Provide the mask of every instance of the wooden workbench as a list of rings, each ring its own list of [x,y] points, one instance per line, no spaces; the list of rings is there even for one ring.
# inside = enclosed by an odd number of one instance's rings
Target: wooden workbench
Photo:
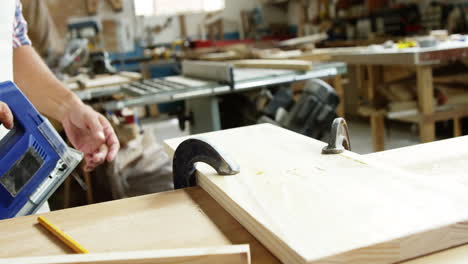
[[[98,253],[103,252],[220,246],[235,244],[250,244],[252,256],[252,263],[280,263],[277,259],[270,253],[213,199],[203,190],[197,187],[178,191],[162,193],[48,213],[47,218],[63,229],[93,252]],[[455,139],[370,155],[367,156],[380,162],[388,162],[424,176],[443,177],[455,177],[462,176],[468,155],[468,149],[453,148],[468,143],[468,136]],[[13,257],[58,255],[71,252],[36,224],[36,216],[28,216],[0,222],[0,230],[2,234],[0,238],[0,258]],[[468,246],[462,246],[403,263],[408,264],[437,264],[448,263],[455,264],[468,262]]]
[[[432,48],[412,48],[401,50],[390,49],[388,50],[376,50],[365,47],[349,48],[339,49],[331,55],[333,61],[342,61],[349,64],[358,65],[361,70],[364,67],[368,74],[368,79],[365,97],[369,102],[374,102],[376,98],[376,86],[383,82],[383,65],[394,65],[416,68],[418,101],[420,115],[416,118],[419,125],[420,137],[420,142],[430,142],[435,140],[435,122],[443,120],[453,119],[456,125],[459,125],[460,118],[467,115],[468,111],[468,107],[459,107],[449,111],[437,112],[434,109],[433,67],[447,61],[468,58],[468,42],[457,43],[445,44]],[[374,151],[380,151],[384,150],[384,114],[380,111],[374,111],[370,115],[373,137]]]

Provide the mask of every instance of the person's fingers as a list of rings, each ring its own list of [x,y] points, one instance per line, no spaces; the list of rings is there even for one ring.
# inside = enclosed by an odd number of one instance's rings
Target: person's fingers
[[[1,102],[0,103],[0,123],[4,125],[6,129],[12,129],[14,124],[13,115],[9,107],[5,103]]]
[[[91,154],[87,154],[85,157],[84,170],[89,172],[90,171],[94,170],[94,169],[97,165],[97,164],[93,162],[93,155]]]
[[[93,170],[103,162],[103,158],[100,162],[95,162],[93,154],[86,156],[85,161],[84,167],[85,171],[91,171]]]
[[[110,162],[114,160],[120,148],[120,143],[116,135],[114,130],[107,119],[102,116],[100,116],[100,120],[103,127],[104,127],[104,131],[106,139],[106,143],[108,147],[109,148],[108,153],[106,158],[108,162]]]
[[[98,152],[94,153],[93,158],[93,162],[98,163],[103,163],[106,158],[108,151],[109,153],[109,149],[106,144],[102,144],[99,148]]]
[[[104,142],[105,140],[104,130],[99,118],[100,115],[95,112],[91,109],[88,110],[86,114],[85,118],[87,126],[94,138]]]

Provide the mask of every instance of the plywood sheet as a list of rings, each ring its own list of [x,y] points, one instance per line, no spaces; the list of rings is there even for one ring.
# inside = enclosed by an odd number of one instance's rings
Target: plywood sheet
[[[366,157],[382,163],[391,164],[424,178],[437,178],[456,181],[468,187],[468,176],[466,172],[468,169],[468,149],[460,146],[468,145],[468,136],[460,137],[402,148],[369,154]],[[461,246],[405,262],[403,264],[457,264],[468,263],[468,245]]]
[[[178,249],[154,251],[120,252],[93,254],[79,254],[56,256],[25,258],[18,258],[0,259],[0,264],[83,264],[87,263],[112,264],[122,264],[126,263],[137,264],[172,264],[176,263],[195,264],[216,264],[220,263],[229,264],[250,264],[250,257],[248,245],[239,245],[237,246],[228,246],[212,248],[188,249]]]
[[[468,159],[468,148],[464,147],[468,144],[468,136],[449,139],[402,148],[369,154],[365,157],[386,164],[394,164],[400,168],[412,173],[419,175],[423,178],[432,178],[457,182],[468,187]]]
[[[267,250],[217,203],[200,188],[190,188],[184,190],[144,196],[58,211],[45,214],[45,217],[76,240],[92,253],[122,252],[148,250],[163,250],[193,248],[206,248],[245,244],[250,245],[252,262],[262,264],[279,264],[278,260]],[[52,256],[74,253],[39,225],[36,220],[37,216],[28,216],[8,220],[0,221],[0,243],[1,247],[0,258]]]
[[[368,161],[365,157],[349,152],[332,156],[324,156],[320,154],[323,143],[271,125],[259,125],[201,135],[229,153],[241,165],[241,174],[229,177],[219,176],[205,164],[198,165],[199,172],[198,177],[199,184],[274,254],[285,263],[395,263],[468,242],[468,208],[467,188],[455,182],[440,178],[423,178],[380,164]],[[183,139],[167,141],[170,149],[174,149]]]

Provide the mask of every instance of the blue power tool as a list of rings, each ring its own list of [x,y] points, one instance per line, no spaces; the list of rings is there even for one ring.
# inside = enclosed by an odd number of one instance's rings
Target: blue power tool
[[[61,184],[72,172],[82,159],[82,153],[70,148],[63,140],[47,119],[40,114],[14,83],[10,82],[0,83],[0,100],[7,104],[13,113],[14,119],[14,128],[10,130],[2,137],[0,135],[0,219],[4,219],[32,214],[36,212]]]

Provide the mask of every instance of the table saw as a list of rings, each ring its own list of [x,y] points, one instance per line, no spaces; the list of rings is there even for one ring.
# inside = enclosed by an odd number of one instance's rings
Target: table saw
[[[218,101],[218,96],[225,94],[236,93],[269,86],[290,83],[318,78],[318,79],[335,78],[335,87],[342,101],[344,101],[341,80],[341,76],[347,72],[346,63],[312,63],[312,70],[308,71],[265,69],[234,68],[227,63],[211,63],[217,66],[207,66],[202,62],[196,61],[188,74],[148,80],[121,85],[77,91],[76,94],[83,100],[97,99],[119,93],[127,95],[127,99],[107,101],[101,106],[108,111],[112,111],[128,107],[140,106],[179,101],[186,101],[188,112],[192,112],[193,123],[190,129],[193,134],[221,130],[221,125]],[[342,102],[338,108],[339,116],[344,116],[344,103]],[[232,76],[225,74],[231,66]],[[198,70],[198,74],[194,74],[194,69]],[[210,74],[210,72],[220,73],[221,74]],[[218,76],[226,76],[221,78]]]
[[[280,258],[285,256],[281,252],[269,250],[272,246],[261,237],[253,236],[259,230],[252,230],[252,226],[244,226],[238,218],[233,216],[233,208],[226,208],[218,197],[214,198],[212,189],[207,191],[206,183],[201,182],[201,187],[195,187],[169,192],[144,196],[48,213],[45,216],[87,247],[92,253],[125,252],[143,250],[164,250],[178,248],[206,248],[245,244],[250,245],[251,263],[281,263]],[[420,186],[425,181],[440,181],[444,186],[461,185],[466,187],[464,172],[468,150],[455,147],[468,142],[468,137],[464,137],[396,150],[361,156],[346,152],[339,157],[333,155],[320,158],[325,161],[314,165],[313,157],[318,155],[325,144],[267,124],[205,134],[202,138],[212,141],[229,152],[239,163],[243,175],[250,175],[260,183],[273,173],[283,174],[284,178],[283,184],[290,184],[287,177],[305,177],[304,170],[310,165],[300,165],[302,160],[309,160],[317,179],[318,188],[326,188],[318,177],[329,169],[338,170],[342,167],[356,162],[358,167],[376,163],[375,168],[383,167],[396,174],[407,173],[409,178],[418,181]],[[30,216],[0,222],[0,228],[2,232],[0,258],[49,256],[69,254],[70,250],[45,232],[36,223],[36,217]],[[442,231],[431,236],[443,244],[449,242],[451,249],[444,249],[437,253],[429,252],[398,261],[407,264],[467,263],[468,257],[468,246],[459,246],[467,236],[462,222],[458,228],[446,234]],[[410,245],[421,244],[416,251],[421,252],[434,247],[432,239],[427,237],[425,242],[413,237],[411,244],[397,243],[375,249],[356,261],[335,263],[393,263],[397,262],[381,262],[381,256],[392,255],[392,248],[396,249]],[[219,183],[238,180],[235,178],[216,178],[240,176],[209,176],[213,171],[199,165],[198,180],[211,180]],[[359,182],[359,175],[348,175],[350,179],[342,178],[347,175],[343,173],[340,178],[348,184],[335,186],[334,190],[349,188],[353,188],[353,182]],[[343,234],[335,233],[328,237],[314,236],[317,241],[331,240],[338,247]],[[272,156],[279,152],[288,153],[286,159],[274,158],[277,164],[271,163],[270,167],[261,167]],[[27,261],[0,260],[0,263],[39,263],[32,258]],[[180,143],[183,139],[176,139],[168,142],[168,151]],[[310,201],[317,212],[328,213],[315,201]],[[336,203],[353,198],[336,196]],[[270,190],[275,190],[274,182],[266,183]],[[325,167],[329,161],[338,166],[334,168]],[[358,228],[357,226],[345,226],[342,233],[349,229]],[[432,220],[428,218],[418,223],[425,225]],[[298,166],[283,170],[288,164],[295,164]],[[337,219],[326,218],[324,223],[333,222]],[[277,197],[286,194],[271,191]],[[237,142],[260,142],[243,145]],[[374,178],[383,177],[377,173]],[[253,163],[245,163],[249,158]],[[454,186],[453,193],[459,191]],[[398,222],[393,222],[393,226],[398,226]],[[57,263],[75,263],[73,262],[53,262]],[[264,206],[269,207],[264,199]],[[243,152],[244,158],[238,155]],[[251,138],[246,141],[246,135]],[[387,216],[392,219],[392,213]],[[252,188],[257,185],[248,185]],[[430,204],[435,207],[440,205]],[[445,150],[457,150],[452,152]]]

